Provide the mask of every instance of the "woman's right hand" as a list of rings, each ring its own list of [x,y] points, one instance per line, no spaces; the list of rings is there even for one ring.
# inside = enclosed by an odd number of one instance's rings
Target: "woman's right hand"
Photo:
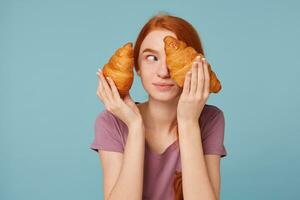
[[[98,70],[97,74],[99,79],[97,91],[96,93],[97,95],[103,103],[108,111],[109,111],[119,118],[129,127],[135,124],[136,123],[140,123],[142,122],[142,118],[140,112],[138,108],[132,99],[129,93],[124,97],[124,101],[121,97],[114,82],[111,78],[106,79],[104,75],[103,74],[101,69],[98,69]]]

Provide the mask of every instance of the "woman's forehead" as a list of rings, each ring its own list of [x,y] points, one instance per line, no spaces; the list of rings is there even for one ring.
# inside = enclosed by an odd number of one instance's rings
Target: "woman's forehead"
[[[148,34],[143,41],[141,45],[141,53],[144,49],[149,48],[158,51],[160,51],[164,49],[164,45],[163,38],[168,35],[170,35],[174,37],[176,37],[176,35],[172,32],[168,30],[155,30],[148,33]]]

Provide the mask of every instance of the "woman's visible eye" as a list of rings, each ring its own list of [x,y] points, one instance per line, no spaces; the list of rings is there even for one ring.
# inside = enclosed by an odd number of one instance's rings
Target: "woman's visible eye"
[[[152,61],[153,61],[153,58],[156,62],[158,60],[156,56],[152,55],[148,55],[147,57],[146,55],[146,59]],[[147,58],[151,58],[152,56],[152,60]]]

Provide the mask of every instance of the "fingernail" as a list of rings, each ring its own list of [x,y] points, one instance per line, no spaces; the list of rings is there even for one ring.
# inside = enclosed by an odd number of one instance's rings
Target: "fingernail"
[[[196,60],[200,60],[201,56],[199,54],[197,57],[196,55]]]

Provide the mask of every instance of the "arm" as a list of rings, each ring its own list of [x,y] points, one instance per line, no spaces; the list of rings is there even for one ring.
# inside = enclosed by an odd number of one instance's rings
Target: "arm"
[[[213,186],[215,194],[216,194],[217,200],[220,200],[220,187],[221,182],[220,169],[220,155],[205,155],[205,160],[212,186]]]
[[[188,200],[197,199],[216,200],[218,196],[216,193],[219,191],[214,191],[213,185],[211,182],[205,160],[201,140],[200,128],[198,122],[199,121],[187,122],[182,122],[178,122],[179,139],[180,149],[180,153],[182,165],[182,183],[184,198]],[[218,185],[218,183],[214,183],[214,185]],[[215,181],[218,179],[214,179]]]
[[[125,199],[138,200],[142,200],[143,184],[144,155],[145,135],[143,126],[139,123],[134,125],[133,125],[128,128],[128,135],[126,144],[124,152],[123,161],[121,165],[119,174],[115,183],[113,187],[110,192],[108,190],[108,198],[106,199],[113,200]],[[103,166],[103,169],[111,168],[111,166]],[[105,177],[105,179],[109,179],[113,177]],[[103,164],[106,162],[102,162]]]

